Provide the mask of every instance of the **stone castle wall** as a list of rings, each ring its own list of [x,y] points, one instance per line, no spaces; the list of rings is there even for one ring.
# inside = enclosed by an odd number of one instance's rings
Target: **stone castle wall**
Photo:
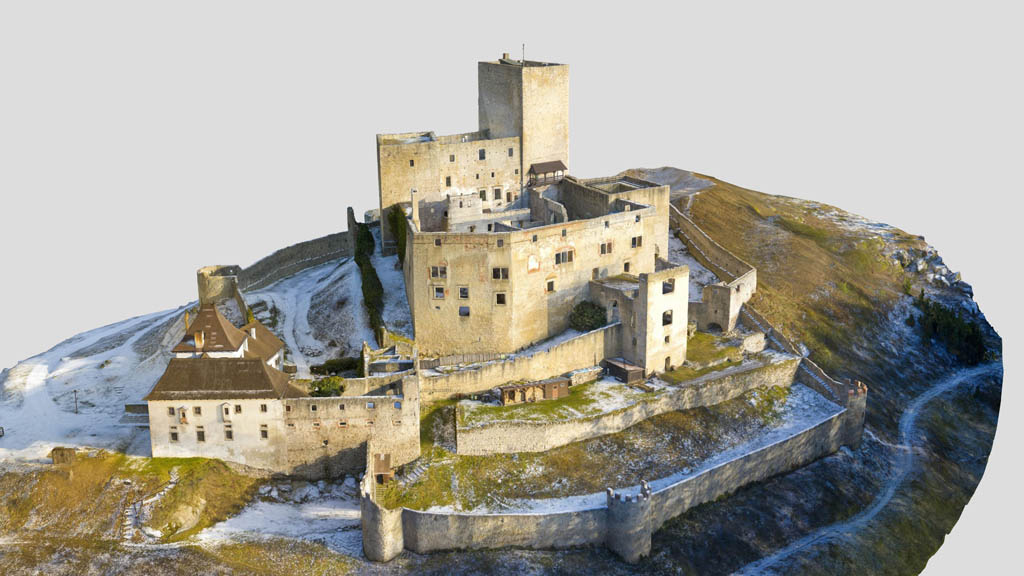
[[[456,452],[461,455],[480,455],[502,453],[541,452],[572,443],[608,434],[616,433],[649,418],[669,412],[713,405],[729,400],[753,389],[792,385],[801,359],[796,358],[765,366],[753,366],[719,375],[708,375],[685,387],[681,387],[661,395],[615,411],[588,418],[555,422],[510,421],[456,428]]]
[[[651,534],[669,520],[700,504],[730,493],[745,485],[796,469],[836,451],[843,445],[857,446],[860,439],[856,431],[862,429],[864,414],[862,408],[866,392],[851,394],[852,403],[838,413],[786,438],[685,478],[652,492],[645,499],[643,487],[640,495],[624,496],[611,490],[606,505],[594,509],[534,514],[482,514],[435,512],[401,509],[401,530],[391,515],[399,510],[385,511],[375,504],[363,507],[364,550],[369,545],[375,549],[365,551],[371,559],[389,560],[401,552],[394,543],[403,542],[405,548],[420,553],[450,550],[508,547],[546,549],[601,543],[632,563],[650,552]]]
[[[380,453],[390,453],[393,466],[399,466],[420,457],[420,411],[417,379],[413,377],[402,378],[402,395],[318,397],[292,398],[284,400],[284,421],[287,446],[286,466],[290,474],[313,478],[332,477],[361,470],[366,453],[366,443],[372,440]]]
[[[241,270],[238,276],[239,288],[243,291],[251,291],[260,289],[291,275],[338,258],[351,257],[353,253],[353,244],[348,230],[303,242],[281,249]]]
[[[556,376],[572,371],[597,365],[606,358],[619,356],[620,324],[615,323],[581,335],[541,351],[528,355],[515,356],[506,360],[484,364],[475,368],[469,368],[446,374],[434,375],[421,374],[421,392],[423,400],[427,402],[484,392],[507,382],[540,380]]]

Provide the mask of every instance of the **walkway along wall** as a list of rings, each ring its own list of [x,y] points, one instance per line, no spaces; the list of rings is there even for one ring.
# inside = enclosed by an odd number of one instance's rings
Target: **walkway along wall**
[[[863,425],[866,390],[861,386],[849,390],[846,405],[838,413],[784,439],[689,476],[653,492],[643,486],[639,494],[618,493],[609,489],[605,506],[587,509],[537,514],[483,514],[417,511],[405,508],[390,510],[380,507],[374,500],[374,492],[365,479],[362,499],[364,552],[370,560],[386,561],[398,555],[403,547],[418,553],[453,550],[512,547],[538,549],[560,548],[592,544],[603,544],[629,562],[635,562],[650,551],[652,533],[670,519],[698,505],[730,493],[747,484],[798,468],[834,452],[844,445],[858,446]]]
[[[698,329],[704,331],[716,326],[725,331],[730,331],[734,328],[742,307],[756,291],[757,279],[756,268],[740,259],[713,240],[672,204],[669,209],[671,223],[680,240],[684,242],[692,256],[705,267],[715,273],[724,282],[703,287],[701,302],[693,302],[689,304],[690,319],[696,322]]]
[[[595,366],[605,359],[619,356],[620,324],[616,323],[586,333],[551,347],[531,354],[517,355],[503,361],[482,364],[478,367],[465,368],[451,373],[433,375],[421,374],[421,398],[427,402],[483,392],[505,383],[513,381],[535,381],[557,376],[574,370]]]
[[[616,433],[649,418],[669,412],[713,405],[732,399],[750,390],[775,386],[790,386],[795,379],[800,359],[794,358],[777,363],[741,366],[706,375],[678,388],[615,411],[586,418],[553,422],[509,421],[466,427],[456,426],[456,452],[461,455],[480,455],[502,453],[541,452],[572,443],[608,434]]]

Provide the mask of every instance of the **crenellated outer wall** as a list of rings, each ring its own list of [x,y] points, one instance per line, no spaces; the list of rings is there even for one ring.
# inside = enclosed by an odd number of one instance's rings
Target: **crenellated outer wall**
[[[572,443],[621,431],[647,419],[668,412],[714,405],[734,398],[753,389],[792,385],[801,359],[795,358],[772,364],[739,367],[706,376],[688,386],[677,388],[664,394],[615,411],[587,418],[555,422],[510,421],[456,428],[456,452],[461,455],[482,455],[502,453],[542,452]]]
[[[400,553],[399,542],[407,549],[420,553],[453,550],[508,547],[547,549],[593,544],[603,544],[629,562],[634,562],[650,552],[651,534],[671,519],[698,505],[733,492],[743,486],[801,467],[836,451],[843,445],[854,447],[860,442],[867,391],[861,383],[847,387],[841,411],[786,438],[687,477],[653,492],[645,499],[631,489],[624,501],[620,493],[613,491],[608,503],[598,508],[538,514],[478,514],[447,512],[430,512],[405,509],[385,511],[373,502],[364,502],[363,532],[367,558],[389,560]],[[392,513],[401,512],[401,529],[399,533]],[[364,492],[364,499],[373,497],[372,491]]]

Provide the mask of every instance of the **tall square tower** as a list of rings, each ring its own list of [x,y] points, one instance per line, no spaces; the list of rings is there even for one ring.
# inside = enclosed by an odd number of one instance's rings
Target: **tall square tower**
[[[505,54],[496,62],[479,62],[478,67],[478,94],[479,130],[488,133],[490,138],[519,137],[521,150],[519,157],[521,162],[520,175],[525,176],[532,164],[560,161],[569,168],[569,65],[532,61],[512,60]]]

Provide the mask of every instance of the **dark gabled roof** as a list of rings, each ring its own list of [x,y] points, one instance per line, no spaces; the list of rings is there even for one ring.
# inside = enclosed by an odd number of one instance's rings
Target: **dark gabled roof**
[[[186,330],[186,334],[179,344],[171,350],[175,353],[196,352],[194,336],[197,332],[204,332],[204,342],[202,350],[206,352],[216,352],[237,351],[242,345],[246,337],[244,333],[233,325],[218,311],[214,305],[204,305]]]
[[[564,172],[568,169],[563,162],[559,160],[537,163],[531,165],[528,172],[530,174],[541,174],[552,173],[560,171]]]
[[[263,324],[256,319],[241,328],[248,339],[248,353],[261,358],[266,361],[268,360],[285,347],[285,344]],[[252,329],[255,329],[255,337],[252,336]]]
[[[234,399],[283,398],[289,391],[290,376],[269,366],[260,358],[203,358],[172,358],[162,376],[144,400]]]

